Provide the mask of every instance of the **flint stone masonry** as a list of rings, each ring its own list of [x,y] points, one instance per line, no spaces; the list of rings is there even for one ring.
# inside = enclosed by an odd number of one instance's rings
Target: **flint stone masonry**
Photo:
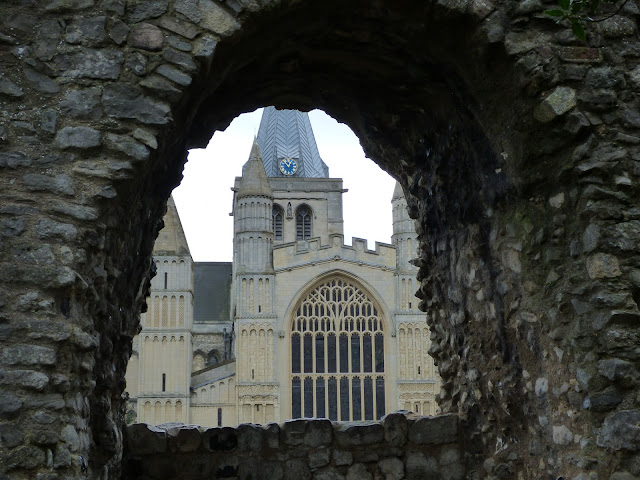
[[[126,428],[127,456],[124,466],[124,480],[140,479],[159,480],[185,477],[192,480],[231,477],[239,479],[364,479],[368,478],[401,479],[439,478],[453,480],[462,480],[466,475],[457,416],[453,415],[438,417],[418,417],[412,414],[395,413],[386,416],[379,422],[364,423],[333,423],[327,420],[302,419],[264,426],[244,424],[236,428],[214,428],[204,429],[194,426],[171,423],[154,427],[144,424],[134,424]],[[397,427],[401,417],[410,431],[415,428],[421,432],[429,431],[429,442],[413,443],[406,429],[400,434]],[[396,448],[385,440],[385,432],[395,431],[395,442],[404,444],[404,448]],[[343,441],[349,436],[348,446]]]
[[[450,460],[476,478],[625,480],[640,476],[639,404],[640,234],[640,53],[638,1],[601,3],[600,21],[588,24],[586,41],[578,41],[565,25],[544,14],[556,1],[406,0],[383,2],[330,0],[106,0],[0,1],[0,39],[3,67],[0,76],[0,278],[0,477],[14,479],[118,479],[122,470],[125,372],[153,271],[151,254],[170,193],[180,180],[188,149],[203,147],[238,114],[266,105],[303,109],[321,108],[352,128],[368,156],[401,182],[418,235],[419,298],[431,329],[431,352],[442,379],[439,408],[458,417],[461,427],[460,461],[442,445],[440,454],[398,453],[415,439],[430,442],[439,438],[395,417],[388,428],[377,425],[331,427],[331,445],[325,443],[326,425],[307,439],[306,426],[269,427],[260,446],[252,440],[255,429],[198,432],[200,440],[180,441],[184,449],[217,447],[222,458],[213,466],[208,456],[190,457],[187,466],[233,478],[256,470],[257,455],[244,462],[235,453],[240,446],[275,454],[262,464],[276,478],[377,478],[402,474],[398,463],[384,458],[402,459],[405,478],[459,477],[459,468],[442,468]],[[139,476],[160,475],[183,468],[181,454],[166,453]],[[306,449],[303,457],[278,460],[278,450]],[[307,453],[317,449],[316,464],[325,462],[328,447],[330,462],[311,472]],[[352,444],[365,440],[379,442],[391,455]],[[362,206],[366,219],[379,214]]]

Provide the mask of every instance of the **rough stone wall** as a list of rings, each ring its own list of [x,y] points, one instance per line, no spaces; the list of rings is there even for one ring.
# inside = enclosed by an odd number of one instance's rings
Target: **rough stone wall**
[[[638,4],[631,0],[616,15],[591,27],[586,43],[574,39],[567,27],[541,14],[555,2],[496,0],[351,0],[225,0],[10,0],[0,3],[0,342],[0,475],[15,478],[118,478],[122,448],[124,372],[152,271],[151,251],[171,189],[179,182],[187,148],[202,146],[237,114],[262,105],[296,108],[320,107],[355,130],[369,156],[401,181],[421,238],[420,295],[433,323],[433,353],[443,380],[442,410],[460,414],[470,476],[493,478],[594,478],[616,480],[640,475],[638,312],[640,216],[637,208],[640,154]]]
[[[156,427],[140,424],[127,427],[127,457],[124,463],[124,479],[167,480],[187,478],[191,480],[227,478],[242,480],[350,480],[397,479],[415,480],[424,479],[461,480],[466,478],[464,460],[460,447],[457,416],[421,417],[395,412],[383,418],[381,422],[333,423],[328,420],[292,420],[280,425],[273,423],[266,426],[243,424],[236,428],[229,427],[204,429],[180,424],[167,424]]]

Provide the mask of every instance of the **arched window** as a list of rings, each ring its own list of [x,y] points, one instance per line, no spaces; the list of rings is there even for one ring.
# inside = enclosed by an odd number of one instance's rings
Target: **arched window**
[[[351,421],[380,419],[385,413],[384,345],[383,324],[380,310],[365,292],[348,280],[336,276],[315,288],[299,303],[292,319],[291,328],[291,405],[293,418],[305,417],[328,418],[332,420]]]
[[[308,240],[311,236],[312,218],[312,214],[311,210],[308,206],[304,205],[298,208],[296,212],[296,240]]]
[[[210,367],[215,365],[220,362],[218,356],[217,352],[213,351],[208,354],[207,362],[207,366]]]
[[[272,228],[274,235],[274,240],[279,241],[283,240],[283,209],[278,204],[274,204],[272,212]]]

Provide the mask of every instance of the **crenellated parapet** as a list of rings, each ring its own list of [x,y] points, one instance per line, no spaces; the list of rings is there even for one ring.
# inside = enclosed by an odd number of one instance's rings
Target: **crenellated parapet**
[[[309,240],[287,243],[273,247],[273,263],[275,271],[298,268],[312,264],[335,261],[341,261],[384,269],[394,270],[396,266],[396,247],[386,243],[375,242],[375,250],[369,250],[367,240],[353,237],[351,245],[344,243],[344,236],[340,234],[330,234],[328,244],[323,245],[320,238],[313,238]]]

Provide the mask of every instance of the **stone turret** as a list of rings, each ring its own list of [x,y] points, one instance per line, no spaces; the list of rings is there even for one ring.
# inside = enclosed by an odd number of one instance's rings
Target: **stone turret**
[[[404,273],[409,272],[415,276],[416,268],[409,262],[417,256],[416,248],[417,242],[415,228],[413,221],[409,216],[407,210],[407,203],[401,185],[396,182],[392,198],[392,213],[393,229],[392,242],[397,248],[397,266],[399,271]]]
[[[258,143],[254,140],[249,159],[243,169],[243,175],[240,180],[235,197],[234,214],[234,266],[238,273],[262,273],[272,271],[271,251],[273,244],[272,217],[273,205],[273,193],[266,175]]]

